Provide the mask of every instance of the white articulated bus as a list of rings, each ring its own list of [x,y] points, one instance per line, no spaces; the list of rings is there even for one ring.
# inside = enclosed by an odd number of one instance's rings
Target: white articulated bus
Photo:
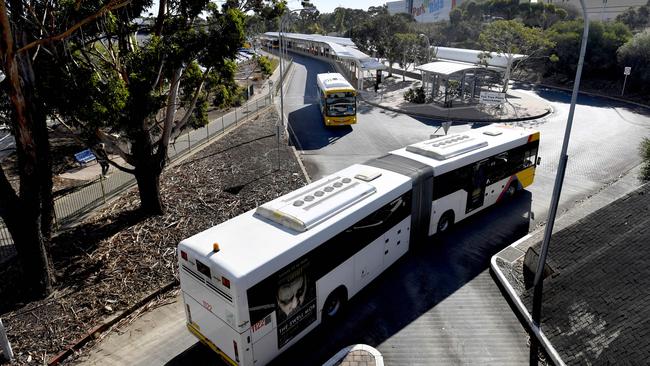
[[[356,164],[182,241],[178,246],[180,279],[189,330],[231,365],[265,365],[327,318],[335,316],[345,302],[406,253],[412,244],[426,239],[437,232],[446,231],[451,225],[532,183],[537,159],[539,133],[533,130],[503,126],[490,126],[414,144],[363,164]]]

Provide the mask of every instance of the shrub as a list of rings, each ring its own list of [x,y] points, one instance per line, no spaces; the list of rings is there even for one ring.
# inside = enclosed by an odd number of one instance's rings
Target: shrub
[[[269,76],[273,73],[272,66],[270,60],[265,56],[259,56],[255,58],[260,68],[263,75],[268,77]]]
[[[419,87],[415,89],[410,89],[405,92],[404,95],[404,99],[408,102],[420,104],[422,104],[426,102],[426,97],[424,89],[421,87]]]
[[[642,159],[642,166],[640,174],[640,180],[644,182],[650,181],[650,138],[644,138],[641,143],[639,148]]]

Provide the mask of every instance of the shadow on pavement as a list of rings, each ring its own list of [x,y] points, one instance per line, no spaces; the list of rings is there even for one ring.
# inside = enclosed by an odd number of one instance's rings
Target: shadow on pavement
[[[291,132],[290,137],[290,142],[300,150],[316,150],[324,147],[334,142],[340,138],[353,131],[352,126],[328,127],[324,125],[318,105],[309,105],[288,114],[288,127]]]
[[[320,326],[274,360],[271,365],[320,365],[345,346],[360,343],[378,347],[386,340],[397,333],[451,295],[489,267],[490,258],[504,248],[528,233],[532,196],[530,192],[524,191],[511,201],[500,204],[459,224],[446,236],[432,238],[426,243],[417,247],[377,278],[367,287],[350,300],[346,312],[337,320],[328,325]],[[427,346],[424,339],[415,340]]]

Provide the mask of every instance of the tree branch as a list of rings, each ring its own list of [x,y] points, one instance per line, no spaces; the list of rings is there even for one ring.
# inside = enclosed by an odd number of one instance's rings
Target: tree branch
[[[35,40],[21,48],[17,50],[17,53],[25,52],[37,46],[61,40],[70,36],[84,25],[109,12],[125,6],[131,3],[131,0],[111,0],[108,4],[103,7],[97,12],[85,18],[65,31],[57,35],[42,39]]]

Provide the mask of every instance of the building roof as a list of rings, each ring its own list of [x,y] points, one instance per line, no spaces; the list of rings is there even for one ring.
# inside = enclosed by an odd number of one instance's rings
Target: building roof
[[[466,70],[477,69],[484,69],[484,67],[473,64],[457,62],[445,61],[436,61],[421,65],[415,67],[415,69],[420,70],[424,72],[431,73],[448,76],[455,73],[461,72]]]
[[[356,60],[363,70],[369,70],[386,69],[387,67],[383,64],[370,56],[357,49],[355,44],[350,38],[326,36],[314,34],[283,33],[283,37],[287,39],[322,43],[327,45],[331,52],[341,59]],[[279,38],[279,32],[267,32],[262,36],[268,39],[274,39]]]
[[[436,58],[441,60],[463,62],[473,64],[478,64],[481,60],[478,56],[487,51],[457,48],[443,47],[434,47]],[[490,58],[485,59],[488,67],[506,68],[508,61],[506,56],[502,54],[498,54],[494,52],[490,52]],[[512,58],[516,61],[527,57],[526,55],[518,54],[514,54]]]

